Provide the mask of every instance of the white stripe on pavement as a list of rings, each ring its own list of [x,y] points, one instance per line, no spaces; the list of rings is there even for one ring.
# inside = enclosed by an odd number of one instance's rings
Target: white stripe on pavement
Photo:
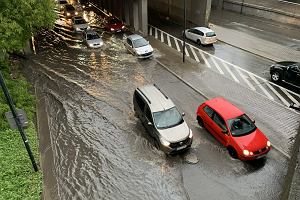
[[[155,28],[155,38],[158,39],[158,35],[157,28]]]
[[[239,81],[230,69],[225,62],[221,62],[225,68],[234,80],[235,82],[239,83]]]
[[[171,45],[170,38],[169,34],[167,34],[167,38],[168,46],[173,47]]]
[[[192,53],[194,57],[197,62],[201,62],[200,61],[194,50],[194,47],[192,46],[190,46]]]
[[[286,94],[286,96],[290,99],[297,105],[299,105],[299,102],[291,95],[284,89],[281,90]]]
[[[267,82],[266,84],[278,98],[287,106],[289,106],[289,103],[281,96],[283,95],[281,95]]]
[[[182,51],[180,49],[176,38],[174,38],[175,44],[178,52]]]
[[[165,43],[164,42],[163,31],[162,33],[161,31],[161,42]]]
[[[265,94],[269,99],[274,100],[274,99],[271,95],[261,84],[252,74],[249,74],[250,78],[256,83]]]
[[[241,73],[239,69],[236,69],[239,74],[247,84],[250,88],[251,90],[255,91],[256,90],[254,86],[247,80],[247,76],[245,76],[245,75]]]
[[[187,49],[187,43],[185,47],[185,52],[186,56],[190,57],[189,53]],[[181,41],[182,46],[183,45],[183,41]]]
[[[210,68],[211,68],[211,66],[207,60],[205,56],[202,52],[202,50],[198,49],[199,52],[202,58],[205,62],[207,67]]]
[[[212,56],[211,59],[218,70],[219,70],[220,74],[224,74],[224,73],[218,64]]]

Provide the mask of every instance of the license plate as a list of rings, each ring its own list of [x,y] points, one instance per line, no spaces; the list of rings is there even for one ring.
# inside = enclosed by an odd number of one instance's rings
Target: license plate
[[[121,30],[117,30],[117,32],[121,32]]]
[[[181,150],[187,147],[187,145],[183,145],[183,146],[177,148],[177,150]]]

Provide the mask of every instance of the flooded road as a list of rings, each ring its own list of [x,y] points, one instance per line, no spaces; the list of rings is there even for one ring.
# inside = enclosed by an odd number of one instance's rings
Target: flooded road
[[[52,31],[43,31],[38,35],[36,47],[38,54],[32,56],[25,70],[28,77],[35,87],[37,93],[38,101],[43,101],[42,107],[44,111],[40,116],[46,131],[40,131],[40,145],[41,151],[51,151],[51,156],[42,158],[44,177],[52,173],[52,179],[44,179],[44,185],[51,194],[44,199],[181,199],[247,199],[279,199],[287,167],[287,159],[279,152],[274,150],[269,153],[267,159],[263,159],[258,162],[243,162],[231,159],[226,150],[205,130],[198,127],[195,120],[195,108],[206,99],[197,93],[158,64],[156,59],[165,56],[166,52],[154,49],[154,58],[149,60],[139,60],[127,52],[122,44],[125,35],[113,35],[101,32],[105,44],[104,48],[97,50],[92,50],[85,47],[78,35],[76,40],[66,40]],[[132,96],[135,88],[150,83],[156,83],[171,98],[181,111],[186,113],[186,120],[195,135],[192,147],[188,152],[175,156],[167,156],[161,151],[154,147],[153,142],[138,119],[133,114]],[[187,68],[180,68],[187,73],[194,70]],[[181,58],[172,57],[172,62],[178,62]],[[201,70],[202,75],[209,72],[205,69]],[[53,166],[48,165],[53,158]],[[195,164],[191,161],[200,161]]]

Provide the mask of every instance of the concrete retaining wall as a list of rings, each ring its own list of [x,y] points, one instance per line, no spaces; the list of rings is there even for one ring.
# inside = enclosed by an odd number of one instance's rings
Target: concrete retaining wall
[[[268,19],[269,19],[283,23],[294,25],[300,27],[300,16],[289,13],[285,13],[285,12],[264,7],[255,5],[242,3],[237,1],[224,0],[223,3],[223,8],[227,10],[235,11],[236,12],[242,12],[243,14],[256,16],[261,17]]]

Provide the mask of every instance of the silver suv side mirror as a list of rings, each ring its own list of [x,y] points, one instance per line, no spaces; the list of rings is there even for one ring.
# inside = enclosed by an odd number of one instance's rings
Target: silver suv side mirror
[[[182,113],[182,116],[185,116],[185,113]]]

